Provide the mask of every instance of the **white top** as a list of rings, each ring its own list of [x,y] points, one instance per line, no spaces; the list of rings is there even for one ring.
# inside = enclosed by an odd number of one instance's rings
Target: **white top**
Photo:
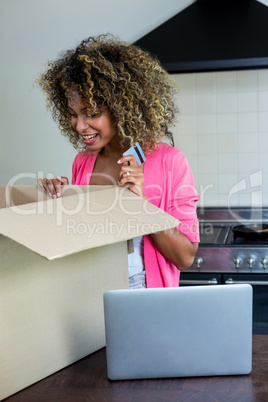
[[[140,236],[133,239],[134,251],[133,253],[129,254],[128,255],[128,261],[129,277],[135,275],[144,271],[144,240],[143,236]]]

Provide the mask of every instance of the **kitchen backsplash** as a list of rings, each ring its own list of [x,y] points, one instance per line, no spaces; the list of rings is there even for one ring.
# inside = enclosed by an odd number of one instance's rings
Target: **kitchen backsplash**
[[[178,85],[177,103],[180,110],[176,126],[173,130],[176,146],[184,152],[192,168],[195,180],[196,187],[201,196],[198,206],[268,206],[268,69],[239,71],[179,74],[173,75]]]

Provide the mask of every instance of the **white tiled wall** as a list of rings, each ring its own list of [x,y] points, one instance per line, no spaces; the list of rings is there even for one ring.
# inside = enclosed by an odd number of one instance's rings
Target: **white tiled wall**
[[[184,152],[191,165],[193,172],[197,189],[201,195],[200,206],[268,206],[268,69],[256,70],[204,73],[177,74],[173,76],[178,84],[177,104],[180,110],[176,126],[173,130],[176,146]]]

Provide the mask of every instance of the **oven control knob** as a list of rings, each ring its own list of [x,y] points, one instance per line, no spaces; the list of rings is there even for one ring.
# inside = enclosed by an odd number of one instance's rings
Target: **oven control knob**
[[[249,267],[250,268],[254,267],[253,266],[254,260],[252,257],[248,257],[247,260]]]
[[[198,269],[199,267],[200,269],[200,267],[203,262],[203,258],[201,257],[196,257],[195,259],[195,263]]]
[[[240,268],[239,267],[242,261],[240,257],[235,257],[233,260],[234,263],[236,268]]]
[[[261,261],[261,265],[262,263],[264,270],[267,266],[267,261],[268,263],[267,258],[262,258]]]

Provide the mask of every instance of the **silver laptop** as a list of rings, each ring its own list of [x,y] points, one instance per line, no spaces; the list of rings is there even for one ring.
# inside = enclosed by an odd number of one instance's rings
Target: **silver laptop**
[[[250,373],[252,368],[252,288],[250,284],[233,285],[201,286],[171,288],[111,290],[104,293],[104,304],[107,360],[107,370],[108,378],[114,380],[178,377],[230,375],[245,374]]]

